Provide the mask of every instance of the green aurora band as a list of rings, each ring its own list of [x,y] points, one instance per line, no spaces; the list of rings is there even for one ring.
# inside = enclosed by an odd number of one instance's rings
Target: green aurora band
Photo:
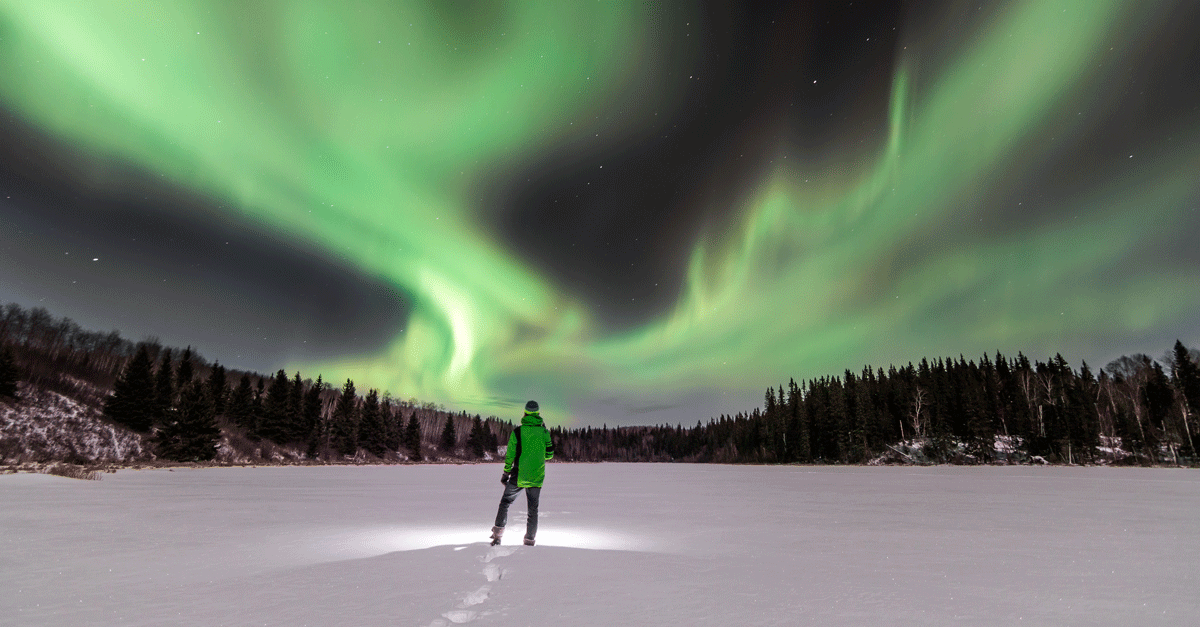
[[[1076,113],[1103,99],[1104,60],[1136,52],[1140,35],[1166,17],[1133,3],[1098,0],[1014,2],[952,51],[932,38],[902,37],[888,117],[877,136],[838,160],[856,167],[816,167],[803,156],[774,160],[742,207],[733,233],[709,233],[695,244],[680,298],[672,312],[632,330],[604,334],[579,299],[535,270],[478,226],[478,182],[579,130],[574,125],[617,101],[654,49],[643,3],[519,2],[488,10],[489,30],[449,5],[294,2],[275,4],[0,1],[0,103],[36,126],[92,153],[127,161],[234,209],[238,216],[339,257],[393,284],[412,301],[404,331],[376,353],[286,367],[485,414],[509,415],[514,402],[536,396],[557,424],[619,422],[621,417],[597,413],[597,399],[615,397],[636,404],[669,404],[704,389],[716,403],[698,419],[761,401],[762,388],[780,378],[832,374],[867,363],[885,366],[927,356],[1019,349],[1085,350],[1088,337],[1172,327],[1200,305],[1200,272],[1111,273],[1137,245],[1165,236],[1192,206],[1200,163],[1200,127],[1179,128],[1170,149],[1155,147],[1133,162],[1112,159],[1107,184],[1074,195],[1035,228],[993,228],[987,235],[945,225],[987,222],[999,179],[1031,175],[1072,137],[1092,129],[1091,116]],[[632,112],[604,132],[634,137],[652,112]],[[645,96],[668,110],[671,92]],[[1045,142],[1046,125],[1054,125],[1059,143]]]

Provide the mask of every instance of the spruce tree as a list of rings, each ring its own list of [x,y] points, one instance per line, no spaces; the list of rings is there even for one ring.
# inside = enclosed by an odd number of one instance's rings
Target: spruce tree
[[[302,417],[302,428],[308,443],[308,457],[315,457],[321,452],[325,444],[321,427],[321,413],[322,407],[321,396],[325,386],[320,375],[317,380],[305,394],[303,404]]]
[[[15,398],[17,390],[16,384],[19,375],[10,349],[6,348],[0,354],[0,398],[6,397],[11,398]]]
[[[1169,382],[1160,365],[1156,361],[1153,365],[1143,393],[1144,398],[1152,426],[1162,426],[1173,404],[1174,399]]]
[[[180,360],[177,371],[176,380],[176,386],[180,391],[191,382],[194,376],[194,367],[190,345],[185,350]]]
[[[164,349],[161,356],[159,366],[155,376],[155,394],[152,408],[153,416],[153,421],[157,424],[164,422],[172,410],[175,392],[174,377],[170,349]]]
[[[387,450],[385,439],[386,433],[379,401],[378,391],[372,388],[366,396],[360,410],[360,426],[358,438],[358,445],[377,457],[383,457]]]
[[[498,437],[493,429],[493,424],[495,421],[495,416],[491,416],[483,422],[483,439],[485,450],[493,455],[497,455],[499,444]]]
[[[440,444],[442,451],[448,455],[453,455],[457,446],[457,435],[454,420],[454,416],[451,414],[447,416],[445,425],[441,435]]]
[[[250,433],[254,431],[253,414],[253,404],[254,394],[248,374],[243,374],[236,389],[231,393],[227,409],[229,418],[238,426]]]
[[[156,456],[160,459],[174,461],[184,461],[184,429],[177,414],[159,424],[152,439]]]
[[[331,443],[338,454],[345,456],[355,454],[358,446],[358,430],[359,414],[355,386],[351,380],[347,379],[334,411],[331,421],[330,435]]]
[[[304,392],[303,383],[298,370],[291,384],[291,389],[288,402],[286,427],[287,441],[299,443],[307,441],[308,432],[303,428],[303,396]]]
[[[285,370],[280,369],[272,379],[263,404],[262,419],[256,431],[256,435],[280,444],[286,443],[289,434],[288,423],[288,413],[291,389]]]
[[[810,457],[809,434],[809,428],[804,409],[803,393],[793,378],[789,384],[787,403],[789,415],[787,430],[789,457],[789,461],[808,462]]]
[[[256,440],[261,437],[259,434],[266,420],[265,411],[266,395],[264,378],[258,377],[256,386],[255,386],[250,405],[250,415],[248,420],[249,428],[248,432],[251,437]]]
[[[405,431],[404,442],[405,447],[409,450],[411,458],[415,461],[419,461],[423,460],[421,431],[416,412],[414,411],[410,415]]]
[[[144,432],[149,430],[153,423],[153,415],[150,410],[155,398],[154,379],[152,371],[152,363],[146,346],[142,344],[116,383],[113,394],[106,399],[103,412],[106,417],[137,431]]]
[[[961,386],[959,410],[965,415],[963,439],[970,454],[974,455],[976,461],[986,463],[991,461],[995,456],[995,429],[993,424],[995,413],[994,408],[988,404],[988,387],[984,380],[985,375],[971,364],[967,367],[961,369]]]
[[[220,431],[216,423],[211,403],[204,385],[193,381],[182,389],[178,409],[164,425],[160,428],[155,437],[156,449],[160,457],[176,461],[209,461],[216,456],[216,445],[220,438]]]
[[[390,394],[385,393],[381,403],[381,412],[384,420],[385,432],[385,444],[387,449],[393,451],[397,450],[402,447],[403,426],[400,421],[400,412],[396,411],[393,405],[393,401]]]
[[[1066,395],[1070,451],[1069,455],[1071,460],[1086,463],[1091,461],[1100,443],[1100,421],[1097,409],[1098,384],[1085,360],[1081,366],[1078,376],[1071,376]]]
[[[215,363],[208,380],[208,392],[213,405],[214,415],[225,415],[228,395],[226,373],[225,368],[218,363]]]
[[[833,463],[837,458],[837,450],[836,435],[831,414],[831,397],[829,380],[827,377],[820,380],[812,380],[809,384],[809,394],[805,397],[806,403],[806,413],[811,419],[811,446],[813,458],[824,463]]]
[[[480,416],[476,415],[472,420],[472,424],[467,443],[472,457],[478,459],[484,456],[486,444],[486,436],[484,432],[484,427]]]
[[[1192,427],[1193,418],[1200,412],[1200,367],[1191,357],[1188,351],[1181,341],[1177,340],[1173,352],[1172,368],[1174,379],[1174,384],[1181,397],[1182,413],[1181,420],[1186,438],[1186,453],[1193,458],[1197,455],[1196,447],[1197,435]]]
[[[1188,349],[1177,339],[1173,351],[1173,361],[1172,365],[1175,385],[1183,396],[1192,416],[1200,414],[1200,366],[1191,358]]]
[[[1142,391],[1142,395],[1147,411],[1147,417],[1149,424],[1148,436],[1158,429],[1162,439],[1169,439],[1173,434],[1169,432],[1168,417],[1175,399],[1168,380],[1159,363],[1154,362],[1148,378]],[[1147,442],[1147,447],[1153,450],[1155,443]]]
[[[843,428],[846,432],[842,453],[845,460],[854,463],[861,463],[867,455],[867,450],[865,442],[866,422],[865,402],[862,382],[851,371],[846,370],[844,374],[845,383],[842,393],[845,420]]]
[[[782,461],[785,438],[783,416],[776,398],[774,387],[768,387],[765,393],[763,413],[764,430],[764,446],[766,454],[766,461],[778,462]]]

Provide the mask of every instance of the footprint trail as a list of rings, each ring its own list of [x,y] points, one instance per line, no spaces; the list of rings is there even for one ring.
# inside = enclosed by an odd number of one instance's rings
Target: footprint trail
[[[453,609],[443,613],[441,618],[436,619],[425,627],[447,627],[452,624],[464,624],[472,622],[481,617],[497,613],[496,611],[478,611],[474,609],[468,609],[485,603],[491,597],[492,583],[502,580],[508,572],[493,561],[511,555],[518,551],[521,547],[514,547],[495,546],[489,548],[487,552],[477,558],[484,564],[480,573],[488,583],[481,586],[461,599]]]

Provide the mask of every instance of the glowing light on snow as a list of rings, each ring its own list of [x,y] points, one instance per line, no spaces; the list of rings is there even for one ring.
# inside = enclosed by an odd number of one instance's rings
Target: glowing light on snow
[[[460,546],[487,542],[488,525],[468,526],[399,528],[395,527],[371,528],[325,535],[311,539],[316,552],[326,558],[358,558],[375,556],[400,551],[411,551],[443,546]],[[630,533],[616,532],[586,527],[561,527],[547,526],[538,531],[537,545],[595,550],[608,550],[654,552],[656,548],[653,542]],[[524,530],[524,521],[513,521],[505,546],[520,545]]]
[[[613,550],[653,552],[656,548],[653,542],[629,533],[606,531],[584,527],[571,527],[565,528],[549,527],[544,529],[540,529],[537,536],[537,542],[539,546],[548,546],[567,547],[598,550]]]
[[[358,558],[376,556],[398,551],[407,551],[424,549],[440,546],[471,544],[487,538],[487,527],[475,526],[398,528],[394,526],[385,526],[322,534],[311,539],[312,550],[326,558]]]

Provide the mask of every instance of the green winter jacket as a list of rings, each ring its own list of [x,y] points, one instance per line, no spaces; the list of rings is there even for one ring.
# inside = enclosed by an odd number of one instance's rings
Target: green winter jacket
[[[545,476],[545,461],[553,458],[554,450],[550,434],[539,414],[535,412],[525,414],[519,427],[513,431],[510,437],[505,458],[504,473],[512,474],[515,466],[517,486],[523,488],[542,487]],[[520,459],[516,458],[520,447]],[[520,437],[520,445],[518,448],[518,437]]]

